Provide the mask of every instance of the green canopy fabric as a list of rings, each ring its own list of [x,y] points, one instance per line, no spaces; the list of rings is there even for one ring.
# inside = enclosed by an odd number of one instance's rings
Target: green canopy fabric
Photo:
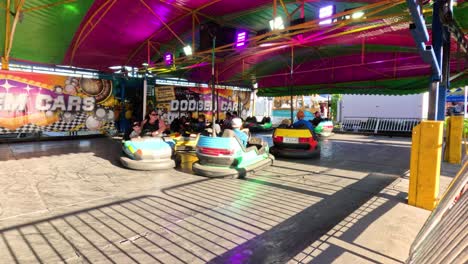
[[[318,85],[298,86],[292,87],[292,92],[290,87],[285,87],[263,88],[258,90],[257,95],[267,97],[274,97],[294,95],[330,94],[355,94],[378,95],[404,95],[421,93],[428,91],[430,80],[430,76],[418,77],[380,80],[376,81],[370,81],[343,83]],[[451,87],[462,87],[468,85],[468,77],[465,73],[465,75],[451,83]]]

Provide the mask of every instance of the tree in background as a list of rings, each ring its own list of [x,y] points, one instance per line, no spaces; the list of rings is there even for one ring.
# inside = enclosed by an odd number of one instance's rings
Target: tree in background
[[[337,114],[338,104],[342,97],[342,95],[340,94],[332,94],[331,99],[331,112],[330,114],[332,118],[332,120],[336,122]]]

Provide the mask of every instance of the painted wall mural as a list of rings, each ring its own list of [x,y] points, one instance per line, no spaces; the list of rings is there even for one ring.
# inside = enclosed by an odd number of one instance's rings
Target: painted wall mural
[[[91,131],[103,131],[107,129],[114,129],[114,122],[115,118],[114,109],[118,102],[113,95],[113,85],[111,80],[81,78],[24,72],[0,71],[0,134],[13,133],[31,133],[43,131],[66,132],[86,130]]]

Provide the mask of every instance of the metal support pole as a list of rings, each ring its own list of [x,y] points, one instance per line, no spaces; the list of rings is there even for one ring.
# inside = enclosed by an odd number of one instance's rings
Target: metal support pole
[[[147,78],[145,77],[143,85],[143,105],[142,120],[146,119],[145,118],[147,105],[147,88],[148,90],[147,82]]]
[[[126,132],[125,121],[125,115],[126,111],[125,102],[125,81],[123,78],[121,81],[121,89],[120,94],[122,106],[122,110],[120,116],[120,121],[119,119],[120,125],[120,132],[124,133]]]
[[[438,99],[439,81],[435,81],[431,82],[429,90],[428,115],[428,120],[436,120],[437,113],[437,109],[438,103],[437,105]]]
[[[468,86],[465,86],[464,89],[464,106],[463,104],[464,110],[463,109],[464,115],[465,116],[463,117],[468,118],[468,113],[467,109],[468,109],[467,105],[468,103]]]
[[[445,120],[446,98],[447,94],[447,90],[450,89],[450,34],[447,29],[443,29],[446,37],[443,46],[442,63],[441,67],[442,71],[442,81],[441,86],[439,90],[438,101],[438,105],[437,120],[441,121]]]
[[[445,118],[445,111],[446,92],[448,81],[444,82],[449,74],[450,74],[448,66],[450,53],[450,45],[446,46],[446,42],[450,43],[449,41],[450,35],[448,35],[448,30],[443,27],[441,20],[441,13],[443,2],[439,0],[434,2],[433,7],[432,32],[432,44],[436,59],[436,63],[442,71],[442,76],[434,74],[432,77],[432,81],[429,93],[429,105],[428,120],[436,120],[443,121]],[[443,76],[444,80],[441,80]]]
[[[256,116],[256,89],[251,93],[252,99],[252,116]]]
[[[290,78],[289,82],[290,90],[290,98],[291,124],[295,123],[294,122],[294,118],[293,99],[293,81],[294,63],[294,49],[292,45],[291,48],[291,59]]]
[[[8,49],[10,34],[11,27],[10,23],[10,14],[11,2],[10,0],[6,0],[5,15],[5,35],[4,50],[1,62],[2,62],[2,70],[8,70],[9,68],[9,60]]]
[[[219,92],[220,91],[216,90],[216,120],[219,120],[219,106],[218,108],[219,104]]]
[[[216,36],[213,36],[212,43],[212,65],[211,82],[212,90],[211,92],[212,106],[211,110],[212,114],[212,136],[214,137],[216,136],[215,127],[216,118],[215,117],[215,71],[215,54],[216,40]]]

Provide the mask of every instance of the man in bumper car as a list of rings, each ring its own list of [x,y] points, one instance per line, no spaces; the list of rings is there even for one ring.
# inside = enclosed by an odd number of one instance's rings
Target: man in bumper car
[[[304,112],[301,110],[297,112],[297,121],[293,123],[293,128],[305,128],[309,129],[313,134],[314,132],[314,126],[309,121],[305,120],[304,121],[305,116]]]
[[[233,130],[236,135],[241,141],[245,148],[247,145],[249,140],[248,136],[245,132],[241,131],[242,124],[242,120],[239,118],[233,118],[231,123],[232,127]]]

